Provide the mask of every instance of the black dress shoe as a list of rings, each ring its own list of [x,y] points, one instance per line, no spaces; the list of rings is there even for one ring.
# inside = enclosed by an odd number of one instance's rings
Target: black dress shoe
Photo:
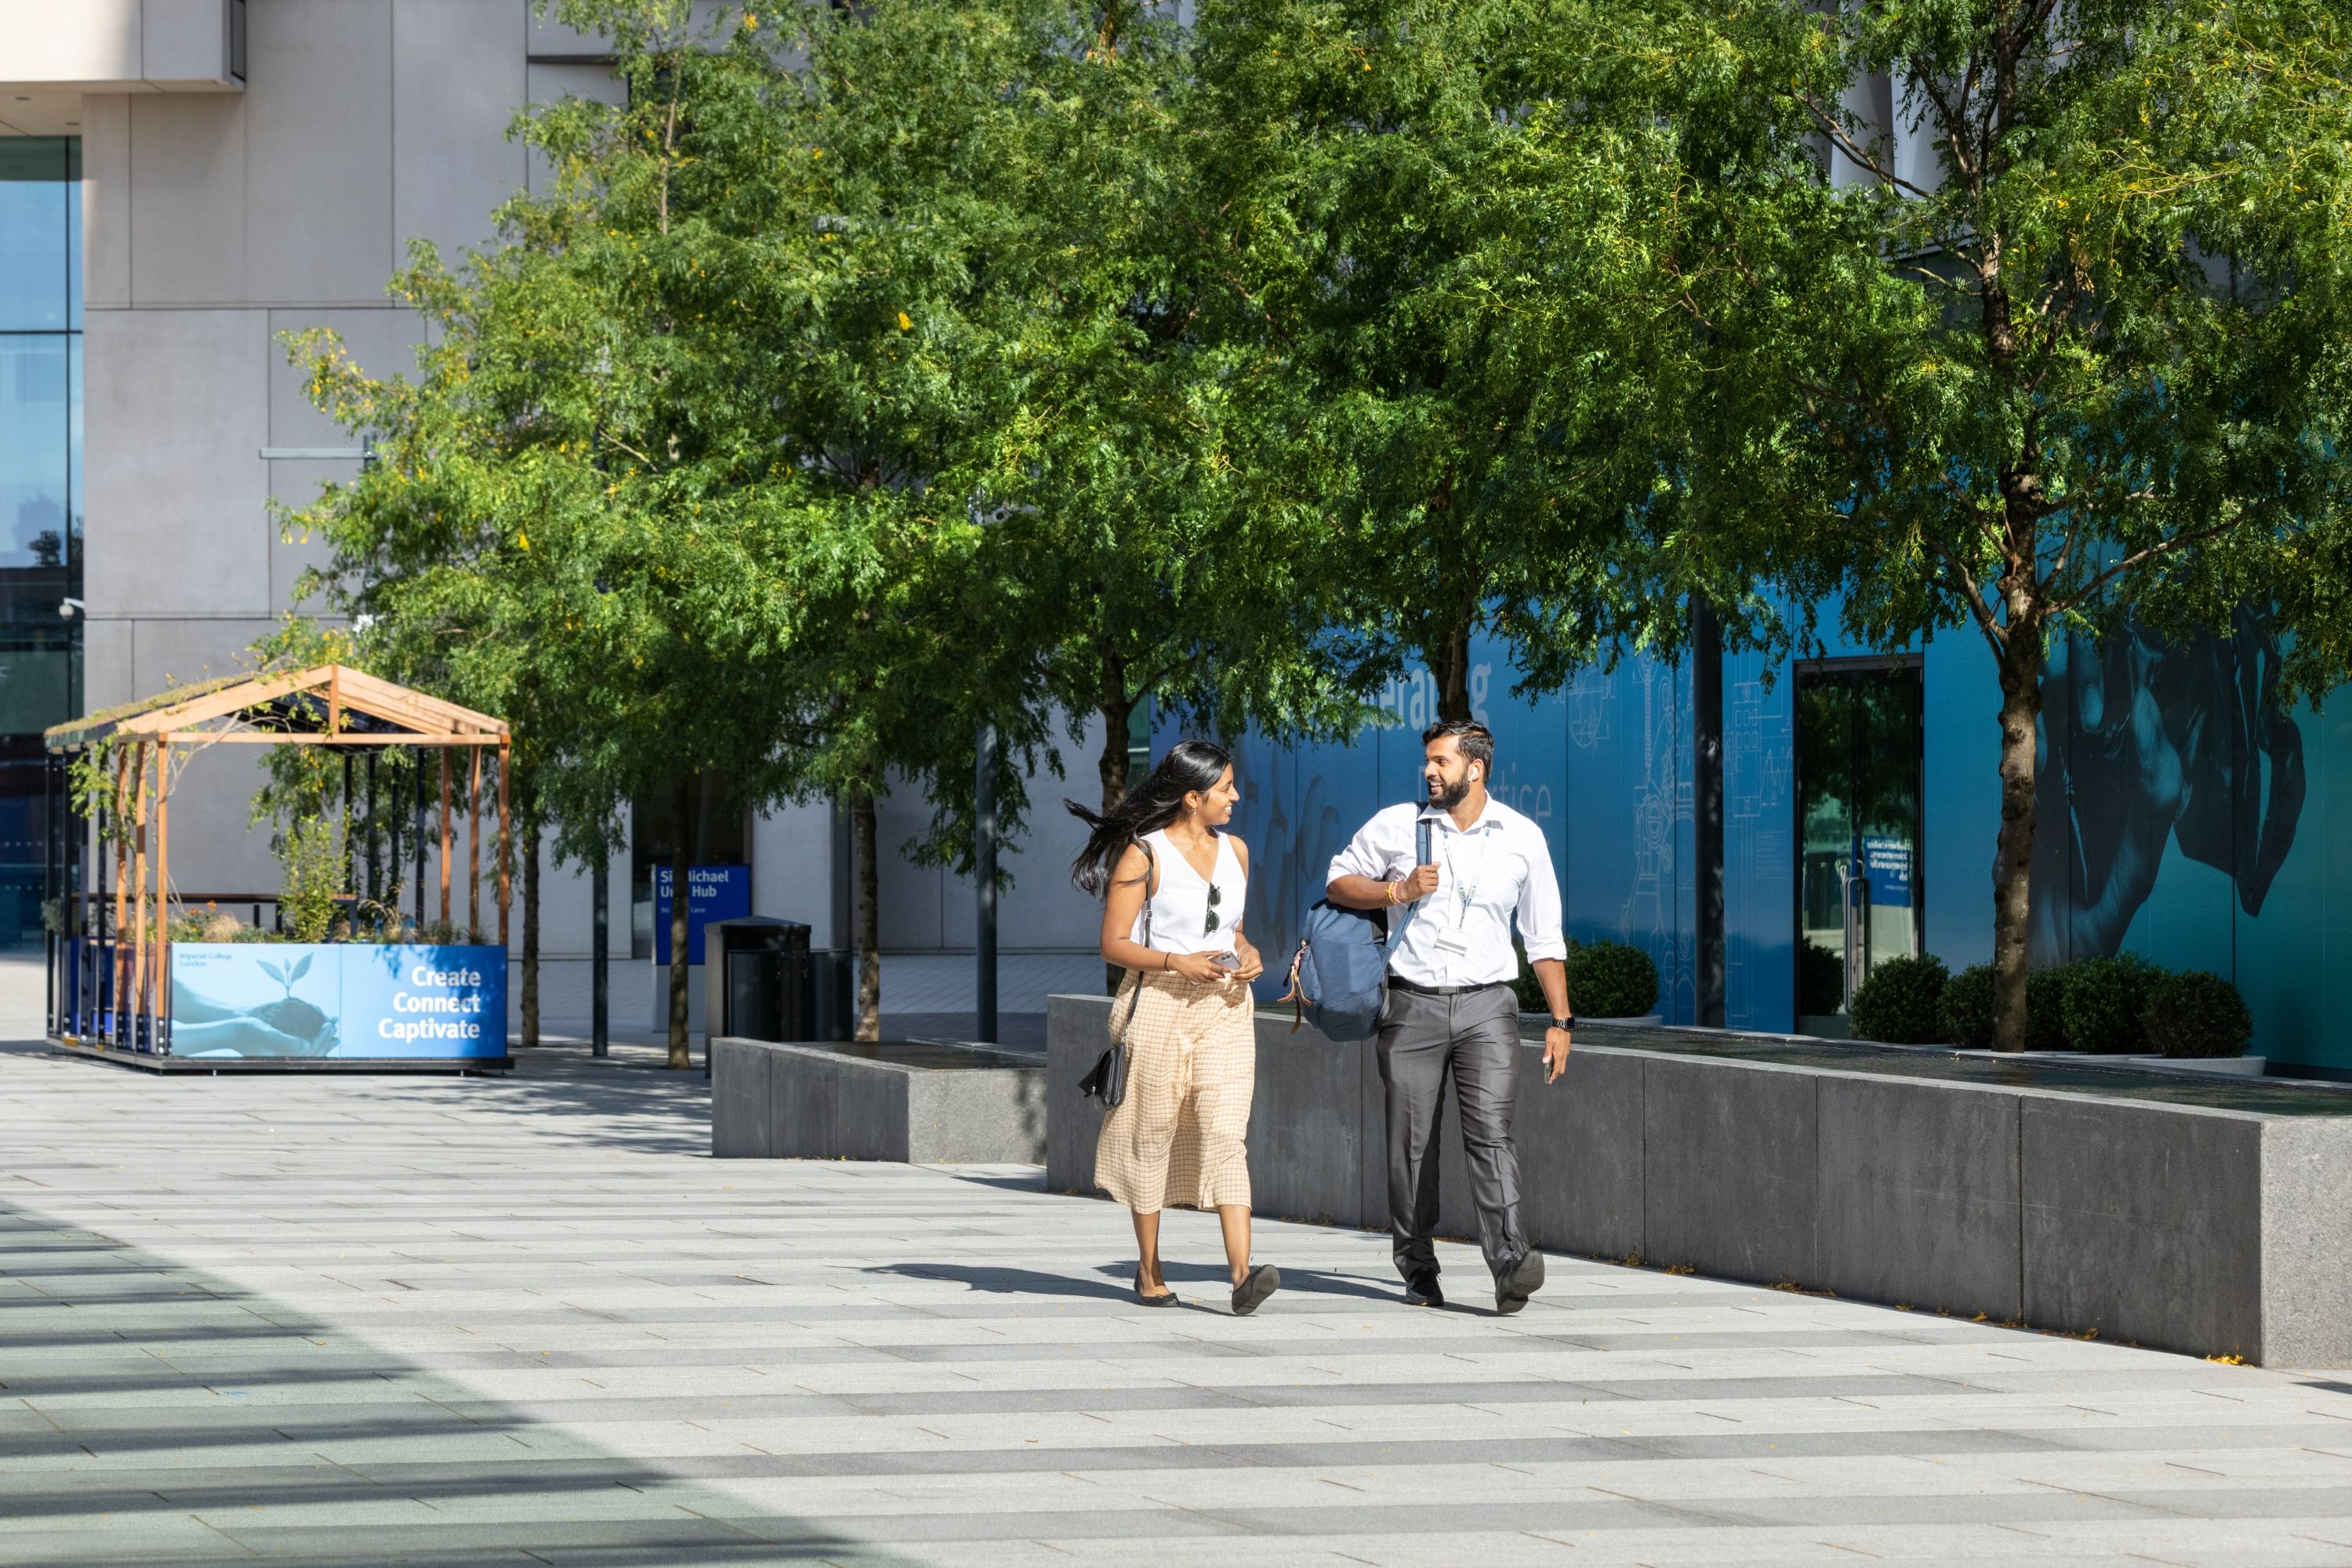
[[[1435,1308],[1444,1306],[1444,1301],[1436,1274],[1432,1272],[1413,1276],[1407,1280],[1404,1288],[1403,1300],[1407,1305]]]
[[[1233,1310],[1236,1316],[1249,1315],[1280,1287],[1280,1275],[1273,1265],[1261,1265],[1251,1270],[1233,1292]]]
[[[1531,1249],[1507,1270],[1497,1276],[1496,1293],[1497,1313],[1509,1314],[1519,1311],[1546,1279],[1543,1254]]]
[[[1177,1306],[1179,1299],[1171,1288],[1157,1295],[1148,1294],[1144,1291],[1141,1278],[1139,1274],[1134,1282],[1134,1291],[1139,1304],[1153,1308],[1164,1308]]]

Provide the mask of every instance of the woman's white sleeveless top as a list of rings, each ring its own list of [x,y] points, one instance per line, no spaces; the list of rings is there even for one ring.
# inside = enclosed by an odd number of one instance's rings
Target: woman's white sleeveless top
[[[1203,879],[1162,829],[1145,835],[1157,868],[1159,889],[1149,898],[1150,937],[1147,942],[1140,913],[1130,939],[1157,951],[1178,953],[1229,950],[1234,927],[1242,921],[1247,879],[1229,835],[1219,833],[1213,881],[1218,892],[1216,930],[1207,931],[1211,881]]]

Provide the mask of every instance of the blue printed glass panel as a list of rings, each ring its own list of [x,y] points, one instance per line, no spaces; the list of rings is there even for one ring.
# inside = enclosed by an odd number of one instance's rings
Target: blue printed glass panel
[[[60,331],[79,327],[78,190],[70,178],[77,143],[58,138],[0,138],[0,331]]]

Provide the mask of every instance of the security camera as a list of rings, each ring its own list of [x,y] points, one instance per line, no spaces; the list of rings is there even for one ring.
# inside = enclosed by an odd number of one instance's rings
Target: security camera
[[[59,603],[58,613],[61,619],[70,620],[79,613],[86,613],[86,604],[79,598],[66,597]]]

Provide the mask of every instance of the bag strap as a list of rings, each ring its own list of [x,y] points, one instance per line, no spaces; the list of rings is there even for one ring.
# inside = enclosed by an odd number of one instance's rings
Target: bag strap
[[[1150,947],[1152,927],[1151,889],[1156,869],[1156,858],[1150,847],[1140,836],[1132,841],[1146,856],[1145,898],[1142,911],[1143,946]],[[1119,1044],[1124,1047],[1131,1031],[1144,983],[1142,972],[1139,970],[1127,1016],[1117,1037]]]

